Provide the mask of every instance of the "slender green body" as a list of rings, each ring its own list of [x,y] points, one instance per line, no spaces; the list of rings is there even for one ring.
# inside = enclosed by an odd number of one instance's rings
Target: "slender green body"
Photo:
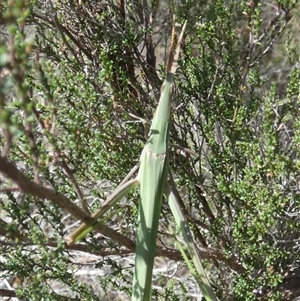
[[[164,88],[162,92],[156,112],[154,116],[148,140],[141,155],[141,164],[138,178],[140,182],[141,200],[139,210],[138,228],[136,248],[135,271],[134,275],[132,300],[149,300],[150,294],[152,275],[156,246],[156,242],[162,199],[168,172],[168,148],[169,136],[170,114],[171,88],[174,76],[172,73],[168,73],[166,79]]]
[[[96,220],[100,217],[117,201],[131,189],[140,183],[140,189],[141,201],[139,206],[135,266],[133,284],[132,301],[149,301],[152,281],[152,276],[156,247],[156,243],[162,200],[163,195],[167,179],[168,169],[168,153],[171,101],[171,93],[174,76],[178,65],[177,63],[179,56],[180,46],[186,26],[185,22],[175,48],[175,16],[173,20],[172,38],[168,62],[166,67],[167,71],[166,79],[162,88],[159,102],[152,123],[148,140],[142,152],[140,163],[140,168],[137,179],[135,179],[126,184],[122,182],[116,191],[92,216],[94,221],[89,224],[83,224],[69,236],[71,243],[85,235],[97,225]]]

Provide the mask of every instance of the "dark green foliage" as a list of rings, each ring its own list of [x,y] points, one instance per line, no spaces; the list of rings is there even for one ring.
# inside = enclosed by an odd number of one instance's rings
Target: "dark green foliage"
[[[196,241],[220,300],[244,301],[259,300],[285,300],[284,292],[277,286],[287,280],[287,275],[299,266],[299,156],[300,130],[299,107],[300,85],[299,52],[299,1],[170,1],[152,1],[148,8],[136,1],[127,1],[125,8],[122,1],[16,1],[0,3],[0,23],[4,24],[0,47],[0,84],[1,160],[6,157],[33,183],[62,193],[70,202],[94,211],[105,196],[114,189],[138,161],[158,98],[163,76],[167,43],[170,33],[172,14],[176,13],[178,22],[189,19],[173,95],[170,160],[172,175]],[[85,241],[69,248],[65,245],[63,237],[77,225],[71,211],[44,197],[37,197],[36,188],[25,194],[12,176],[1,168],[0,213],[0,283],[16,280],[14,295],[27,300],[127,300],[131,294],[132,268],[136,223],[138,191],[134,192],[109,212],[105,224],[112,232],[92,233]],[[163,205],[158,242],[159,250],[165,257],[159,258],[154,278],[153,300],[197,300],[195,284],[184,268],[173,273],[174,261],[181,260],[170,228],[174,223],[166,201]],[[160,267],[169,265],[163,272],[159,272]]]

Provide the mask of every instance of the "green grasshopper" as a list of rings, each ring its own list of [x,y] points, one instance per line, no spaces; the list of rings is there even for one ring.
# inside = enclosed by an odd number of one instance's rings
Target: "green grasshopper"
[[[168,155],[170,118],[171,114],[171,93],[179,55],[181,43],[186,25],[185,22],[175,48],[175,27],[173,24],[172,39],[167,68],[166,78],[162,87],[159,102],[151,126],[149,136],[140,158],[140,167],[138,175],[135,179],[128,181],[123,181],[106,201],[102,204],[101,208],[92,214],[93,221],[87,224],[83,223],[72,233],[67,238],[69,245],[77,241],[96,228],[99,223],[98,219],[102,217],[114,204],[128,193],[132,189],[140,184],[140,192],[141,200],[139,206],[135,264],[132,299],[134,301],[150,301],[151,283],[160,214],[163,195],[167,186],[167,196],[169,200],[169,204],[178,227],[178,231],[183,238],[185,246],[188,250],[193,263],[192,265],[185,253],[184,247],[179,247],[191,270],[194,271],[193,264],[197,271],[192,273],[194,273],[203,293],[207,300],[217,300],[211,288],[201,264],[197,250],[194,243],[187,223],[174,194],[171,189],[167,184],[167,178],[169,166]],[[126,178],[133,174],[136,169],[135,167]]]

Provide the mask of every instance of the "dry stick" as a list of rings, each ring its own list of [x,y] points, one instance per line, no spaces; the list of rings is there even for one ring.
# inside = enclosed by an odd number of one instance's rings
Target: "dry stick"
[[[128,241],[122,239],[117,236],[116,241],[121,244],[120,241],[125,243],[123,245],[129,250],[114,251],[110,248],[106,251],[104,247],[100,250],[95,251],[90,247],[86,245],[80,244],[66,245],[66,248],[69,250],[85,252],[91,254],[102,256],[119,255],[125,255],[134,252],[135,248],[135,245],[132,241],[129,245]],[[212,260],[216,259],[219,261],[226,262],[232,269],[237,271],[241,271],[241,267],[238,263],[233,260],[227,259],[224,254],[221,250],[207,247],[202,247],[198,246],[198,250],[200,255],[202,259]],[[20,244],[24,247],[34,245],[30,240],[26,234],[12,233],[8,234],[5,230],[8,226],[6,222],[0,219],[0,236],[10,238],[14,242],[5,241],[0,240],[0,245],[6,245],[15,246]],[[177,250],[168,250],[158,247],[156,250],[156,256],[160,256],[168,258],[175,261],[181,261],[182,257],[181,253]],[[49,239],[45,244],[49,247],[57,248],[57,241]],[[14,241],[19,240],[18,244]],[[106,235],[111,238],[113,238],[112,236]]]
[[[67,244],[70,245],[76,241],[80,239],[87,234],[98,227],[100,227],[101,222],[97,223],[97,219],[101,217],[120,199],[124,196],[132,189],[138,185],[138,179],[129,180],[132,176],[137,170],[140,165],[140,162],[135,165],[119,185],[112,193],[111,195],[107,197],[105,201],[102,203],[100,208],[94,212],[91,216],[93,223],[87,222],[89,223],[83,223],[71,233],[66,237]]]
[[[22,191],[33,196],[43,199],[47,199],[53,202],[61,208],[66,210],[72,214],[75,218],[82,220],[86,220],[90,217],[83,212],[74,204],[66,197],[62,194],[50,188],[47,188],[34,182],[30,180],[21,172],[17,169],[16,165],[11,162],[6,158],[1,156],[0,159],[0,171],[6,176],[18,185]]]
[[[60,161],[59,164],[63,169],[66,174],[70,180],[74,189],[75,190],[77,195],[79,198],[82,205],[82,209],[83,209],[85,213],[90,214],[86,200],[75,178],[73,173],[65,161],[65,160],[60,150],[57,149],[56,151],[61,159],[61,163]],[[56,146],[55,148],[57,148]]]
[[[0,172],[2,173],[18,185],[23,192],[42,199],[47,199],[51,201],[59,207],[68,211],[71,215],[85,223],[93,223],[94,219],[90,216],[81,210],[78,206],[74,204],[66,197],[62,194],[53,189],[47,188],[34,182],[29,180],[23,173],[18,170],[15,164],[11,163],[7,158],[0,156]],[[123,235],[105,225],[97,224],[96,229],[99,232],[103,235],[108,237],[129,249],[134,251],[135,247],[134,242]]]

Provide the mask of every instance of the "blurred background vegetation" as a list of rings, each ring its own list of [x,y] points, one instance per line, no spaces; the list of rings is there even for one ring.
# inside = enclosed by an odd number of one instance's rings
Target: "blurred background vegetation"
[[[158,99],[164,73],[173,13],[181,25],[186,18],[188,22],[173,98],[170,158],[172,181],[176,188],[213,286],[220,300],[295,300],[299,299],[300,207],[300,178],[299,167],[300,119],[299,112],[300,82],[299,39],[300,1],[245,1],[221,0],[201,1],[73,0],[69,1],[9,0],[0,3],[1,42],[0,47],[0,120],[1,124],[0,203],[0,297],[6,300],[130,300],[137,210],[139,199],[138,190],[110,211],[101,231],[96,232],[80,243],[67,248],[64,239],[89,213],[94,211],[138,161]],[[175,222],[165,201],[159,231],[157,256],[153,279],[153,300],[201,300],[201,292],[185,266],[170,228]]]

